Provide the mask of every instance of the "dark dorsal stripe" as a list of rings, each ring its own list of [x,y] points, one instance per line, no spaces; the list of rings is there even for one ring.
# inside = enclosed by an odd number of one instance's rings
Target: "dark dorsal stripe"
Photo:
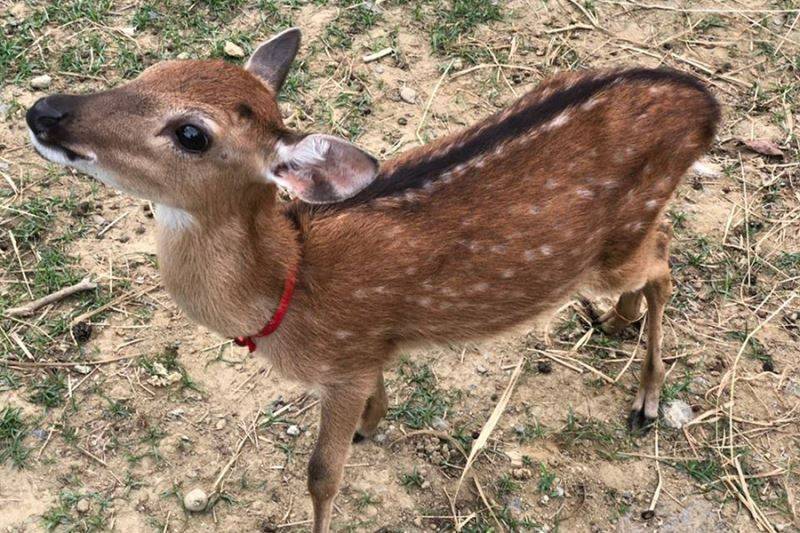
[[[614,72],[600,77],[586,77],[567,89],[559,89],[546,98],[524,107],[503,120],[486,127],[479,135],[474,135],[460,146],[432,159],[426,158],[411,161],[386,174],[381,174],[368,186],[354,197],[339,203],[317,206],[314,210],[335,211],[367,203],[373,199],[396,195],[405,191],[421,188],[427,183],[438,178],[447,171],[460,164],[466,163],[484,153],[488,153],[501,143],[525,134],[531,130],[548,122],[567,109],[583,104],[600,91],[614,83],[629,81],[643,81],[648,82],[669,81],[690,86],[706,94],[715,114],[720,113],[715,100],[698,78],[672,69],[650,69],[638,68]]]

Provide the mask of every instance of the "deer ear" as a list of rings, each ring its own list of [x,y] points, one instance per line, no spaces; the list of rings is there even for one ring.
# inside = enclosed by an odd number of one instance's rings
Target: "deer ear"
[[[334,203],[350,198],[372,183],[377,175],[379,166],[376,159],[356,146],[342,139],[328,135],[312,134],[298,140],[286,141],[279,141],[276,158],[271,169],[267,172],[267,177],[288,190],[303,201],[314,204]]]
[[[301,39],[301,31],[297,28],[291,28],[282,32],[260,45],[251,56],[244,68],[267,83],[277,94],[280,90],[289,71],[293,60],[298,51]]]

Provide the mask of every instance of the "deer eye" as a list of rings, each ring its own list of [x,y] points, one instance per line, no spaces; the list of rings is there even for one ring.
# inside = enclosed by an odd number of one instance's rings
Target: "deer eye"
[[[196,153],[201,153],[207,150],[210,145],[210,140],[208,136],[200,127],[190,124],[185,124],[178,127],[175,131],[175,135],[178,142],[183,149],[189,152]]]

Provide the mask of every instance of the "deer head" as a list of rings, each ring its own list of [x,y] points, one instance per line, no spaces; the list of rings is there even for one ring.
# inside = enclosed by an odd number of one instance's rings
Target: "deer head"
[[[253,187],[281,186],[308,203],[326,203],[340,201],[356,194],[374,179],[379,168],[376,159],[347,141],[330,135],[293,133],[284,126],[276,99],[300,45],[300,31],[292,27],[258,47],[243,69],[221,61],[168,61],[149,68],[132,82],[110,90],[86,95],[54,95],[38,100],[26,114],[31,141],[40,155],[53,162],[72,167],[122,191],[167,206],[193,212],[234,204]]]

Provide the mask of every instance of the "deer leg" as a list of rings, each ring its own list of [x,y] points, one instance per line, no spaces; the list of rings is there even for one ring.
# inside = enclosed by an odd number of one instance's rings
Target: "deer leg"
[[[368,399],[363,413],[360,422],[358,430],[353,434],[353,442],[357,443],[375,434],[378,425],[380,421],[387,413],[388,400],[386,395],[382,370],[378,375],[373,393]]]
[[[662,322],[665,307],[672,293],[672,284],[671,279],[668,275],[648,282],[642,290],[647,302],[647,353],[640,372],[640,385],[630,413],[628,422],[631,430],[638,430],[648,427],[657,418],[661,391],[665,374],[665,368],[661,357],[662,331]]]
[[[603,332],[609,335],[617,335],[626,327],[634,322],[638,319],[643,295],[642,290],[623,293],[619,298],[617,304],[598,319],[598,323]]]
[[[333,500],[338,490],[352,437],[358,425],[360,417],[364,410],[370,385],[361,386],[352,382],[345,385],[323,388],[321,392],[321,415],[318,439],[308,465],[308,487],[312,498],[314,514],[313,533],[327,533],[330,528]]]

